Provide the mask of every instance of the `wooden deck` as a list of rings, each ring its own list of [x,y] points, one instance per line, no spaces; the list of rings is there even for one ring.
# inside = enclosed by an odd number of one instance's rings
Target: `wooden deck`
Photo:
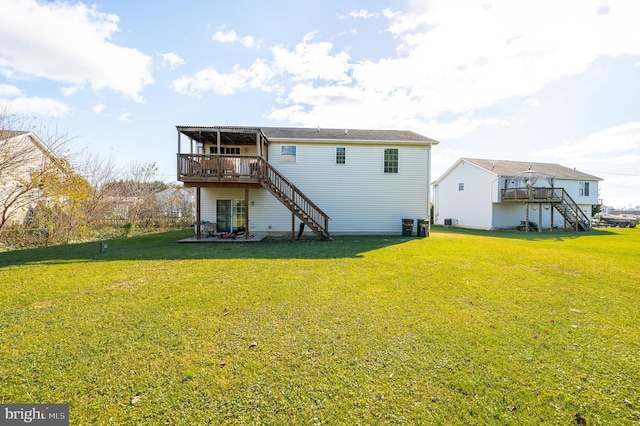
[[[501,190],[501,201],[504,202],[527,203],[548,203],[552,204],[557,203],[562,203],[563,199],[563,188],[541,187],[532,187],[530,188],[505,188]]]
[[[255,156],[206,155],[204,154],[178,154],[178,173],[177,180],[183,182],[187,186],[228,186],[241,184],[245,185],[260,186],[258,169],[259,157]]]
[[[178,181],[182,182],[187,186],[196,188],[196,220],[200,222],[200,190],[204,187],[241,187],[245,189],[245,197],[248,217],[249,188],[256,187],[265,188],[285,206],[292,212],[292,236],[295,235],[295,217],[297,217],[316,234],[324,238],[329,238],[328,226],[330,217],[315,204],[298,188],[263,158],[258,156],[249,156],[205,154],[178,154]]]

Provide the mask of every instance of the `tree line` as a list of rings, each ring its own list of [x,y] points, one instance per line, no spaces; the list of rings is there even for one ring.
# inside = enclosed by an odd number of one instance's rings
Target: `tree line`
[[[0,244],[5,248],[47,245],[111,237],[129,233],[134,230],[173,226],[183,226],[193,222],[193,204],[189,193],[179,186],[167,184],[158,179],[158,168],[154,162],[134,163],[122,172],[111,159],[106,159],[93,152],[72,153],[69,135],[55,129],[49,130],[43,126],[36,129],[31,119],[0,111]]]

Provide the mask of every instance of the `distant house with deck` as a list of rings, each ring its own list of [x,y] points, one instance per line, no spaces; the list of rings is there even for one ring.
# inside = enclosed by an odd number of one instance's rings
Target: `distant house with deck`
[[[598,204],[598,183],[601,179],[595,176],[558,164],[548,163],[461,158],[433,183],[434,223],[447,226],[456,226],[479,229],[516,229],[523,223],[528,228],[529,222],[534,222],[539,229],[559,227],[578,230],[591,230],[591,207]]]
[[[428,218],[430,195],[431,148],[439,142],[411,131],[346,129],[218,126],[209,127],[177,126],[178,135],[177,180],[196,189],[196,217],[198,222],[209,222],[215,224],[218,232],[231,231],[243,226],[251,233],[258,232],[269,234],[297,234],[303,223],[305,229],[325,238],[332,234],[401,234],[403,218]]]

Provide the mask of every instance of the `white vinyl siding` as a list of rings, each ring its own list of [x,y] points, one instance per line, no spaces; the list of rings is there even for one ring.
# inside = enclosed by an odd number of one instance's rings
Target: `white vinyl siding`
[[[429,146],[401,146],[397,148],[397,158],[402,167],[397,173],[385,173],[381,166],[384,162],[384,147],[377,145],[354,144],[347,146],[349,158],[347,164],[336,166],[336,146],[329,144],[298,143],[297,162],[274,164],[278,170],[292,182],[317,205],[330,216],[329,229],[330,233],[379,234],[398,234],[402,232],[402,218],[429,219],[428,204],[430,157]],[[278,217],[280,230],[291,232],[291,213],[286,210]],[[281,145],[271,143],[269,147],[269,158],[277,158],[281,151]],[[250,207],[249,211],[250,223],[254,214]],[[269,195],[275,202],[280,203]]]

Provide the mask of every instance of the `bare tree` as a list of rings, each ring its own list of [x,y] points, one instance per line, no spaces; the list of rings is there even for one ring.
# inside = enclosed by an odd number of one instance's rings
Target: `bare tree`
[[[86,199],[83,201],[82,208],[84,219],[89,227],[96,228],[100,226],[114,211],[115,199],[116,194],[110,184],[116,180],[118,170],[112,159],[105,159],[94,153],[90,153],[85,151],[79,155],[74,160],[74,169],[87,180],[89,184],[89,188]]]
[[[23,221],[25,216],[31,208],[41,200],[43,195],[42,186],[45,176],[53,169],[59,167],[60,155],[66,148],[70,139],[67,134],[58,134],[56,128],[52,134],[42,125],[38,130],[40,134],[36,134],[36,127],[32,118],[13,115],[5,110],[0,111],[0,231],[8,224]]]

